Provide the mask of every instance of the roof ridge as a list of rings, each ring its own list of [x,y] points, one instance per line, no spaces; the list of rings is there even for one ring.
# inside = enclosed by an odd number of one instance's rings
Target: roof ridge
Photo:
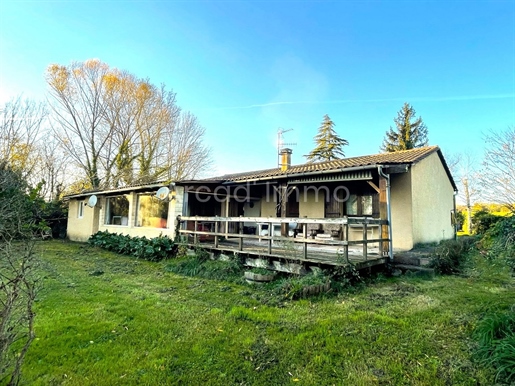
[[[436,145],[428,146],[393,152],[388,152],[334,159],[329,161],[311,162],[302,163],[302,164],[291,165],[287,170],[283,171],[279,168],[272,168],[234,173],[228,173],[218,176],[209,178],[209,180],[227,180],[236,179],[240,177],[248,177],[250,175],[275,175],[277,176],[286,175],[297,169],[307,168],[313,171],[331,169],[332,166],[342,167],[340,168],[350,167],[352,162],[358,160],[362,160],[365,164],[369,165],[377,163],[412,163],[420,160],[422,155],[426,155],[440,148]],[[399,159],[399,154],[406,154],[409,153],[421,154],[411,159]],[[385,158],[383,161],[376,158]]]

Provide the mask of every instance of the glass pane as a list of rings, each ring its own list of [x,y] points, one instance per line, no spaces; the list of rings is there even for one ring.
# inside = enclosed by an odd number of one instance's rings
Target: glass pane
[[[109,197],[107,200],[107,206],[106,211],[105,224],[110,225],[121,225],[126,226],[128,225],[129,209],[129,202],[126,196],[118,196],[116,197]]]
[[[158,200],[152,195],[140,195],[138,198],[137,225],[142,227],[165,228],[167,227],[168,210],[169,203],[167,202]]]
[[[362,199],[362,211],[363,211],[362,215],[365,216],[370,215],[370,217],[373,213],[373,200],[371,195],[367,195],[369,196],[363,196]]]
[[[357,196],[355,195],[350,195],[349,198],[346,203],[346,211],[347,215],[358,215],[358,209],[357,200]]]

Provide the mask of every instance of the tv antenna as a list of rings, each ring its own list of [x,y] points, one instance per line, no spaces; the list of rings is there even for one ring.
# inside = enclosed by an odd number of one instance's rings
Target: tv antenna
[[[288,129],[278,128],[277,135],[278,136],[277,143],[278,166],[280,169],[281,165],[281,155],[280,153],[282,149],[286,146],[295,146],[298,144],[294,143],[285,143],[283,140],[283,134],[287,132],[295,130],[292,128]]]

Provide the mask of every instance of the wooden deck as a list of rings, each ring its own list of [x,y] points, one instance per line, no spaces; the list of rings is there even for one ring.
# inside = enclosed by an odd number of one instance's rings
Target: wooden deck
[[[215,253],[227,253],[238,254],[245,257],[247,266],[259,266],[289,272],[302,270],[302,267],[348,267],[352,266],[357,269],[362,269],[385,264],[388,260],[388,255],[384,245],[390,240],[380,237],[368,239],[368,233],[373,226],[380,227],[385,226],[385,221],[367,218],[363,219],[335,219],[255,218],[189,217],[180,219],[185,224],[180,232],[185,242],[192,247],[198,246]],[[268,229],[274,230],[274,225],[293,223],[300,224],[303,228],[303,232],[293,237],[279,236],[272,231],[272,235],[242,234],[243,222],[264,223],[270,224]],[[337,224],[341,226],[340,238],[308,236],[307,224]],[[359,240],[349,240],[349,228],[354,228],[361,226],[360,233],[363,237]],[[206,222],[212,225],[210,231],[201,225]],[[229,229],[228,223],[237,223],[232,227],[233,232],[225,231]],[[194,222],[194,226],[187,229],[186,221]]]

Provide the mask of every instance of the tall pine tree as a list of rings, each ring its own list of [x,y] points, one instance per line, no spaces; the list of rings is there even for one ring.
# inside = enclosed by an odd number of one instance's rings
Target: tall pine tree
[[[335,124],[326,113],[323,119],[322,123],[318,130],[318,132],[314,139],[316,146],[306,157],[308,162],[327,161],[345,157],[343,149],[344,146],[348,145],[348,141],[339,136],[334,129]]]
[[[428,142],[428,130],[421,117],[415,119],[416,115],[415,109],[409,103],[405,103],[394,120],[396,127],[395,129],[391,127],[387,132],[380,150],[387,152],[393,152],[403,150],[407,150],[415,148],[427,146]]]

